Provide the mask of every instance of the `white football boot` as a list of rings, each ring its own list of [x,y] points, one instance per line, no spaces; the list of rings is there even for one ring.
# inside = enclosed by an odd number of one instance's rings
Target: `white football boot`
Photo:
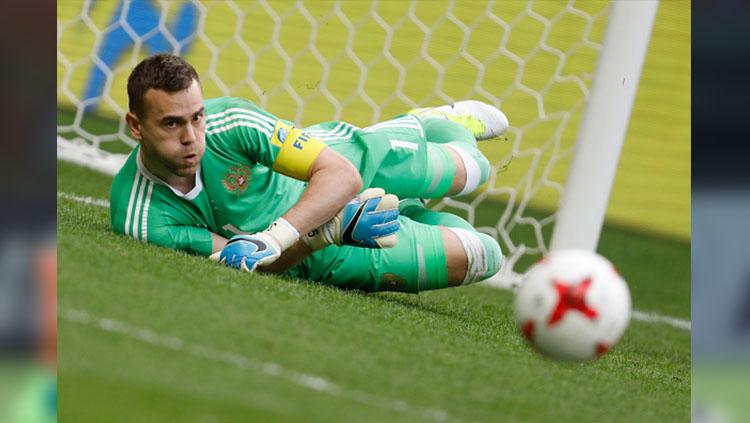
[[[454,104],[435,107],[415,109],[408,112],[419,117],[441,117],[460,124],[468,129],[477,140],[484,140],[494,138],[503,134],[507,129],[509,125],[508,119],[504,113],[494,106],[480,101],[472,100],[467,100],[454,103]]]

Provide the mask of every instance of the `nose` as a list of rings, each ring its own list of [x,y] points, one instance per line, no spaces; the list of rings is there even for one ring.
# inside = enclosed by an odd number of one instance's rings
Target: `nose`
[[[184,130],[181,136],[181,143],[184,145],[189,145],[196,142],[197,138],[196,128],[189,124],[184,126]]]

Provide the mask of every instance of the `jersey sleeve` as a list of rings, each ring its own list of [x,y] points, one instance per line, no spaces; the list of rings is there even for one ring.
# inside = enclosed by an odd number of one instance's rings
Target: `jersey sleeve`
[[[197,227],[179,225],[167,226],[160,228],[154,232],[148,242],[165,247],[176,249],[204,256],[209,256],[212,252],[212,238],[211,233],[208,229]]]
[[[110,195],[110,219],[112,228],[115,232],[143,242],[206,256],[211,255],[212,245],[211,231],[201,225],[200,219],[182,211],[172,203],[179,200],[172,197],[168,188],[157,186],[150,180],[135,170],[135,160],[130,159],[114,179]]]
[[[152,222],[150,218],[145,224],[145,228],[140,221],[136,221],[126,226],[127,222],[122,219],[112,218],[112,227],[115,232],[128,236],[136,240],[172,249],[176,249],[190,253],[205,256],[209,256],[212,252],[212,239],[211,232],[205,228],[174,223],[168,224]]]
[[[252,163],[259,163],[285,175],[302,180],[307,180],[310,168],[327,144],[306,134],[292,123],[278,118],[270,113],[259,108],[249,101],[237,98],[223,98],[207,101],[206,133],[207,141],[211,147],[220,150],[220,154],[236,155],[238,159],[243,159]]]

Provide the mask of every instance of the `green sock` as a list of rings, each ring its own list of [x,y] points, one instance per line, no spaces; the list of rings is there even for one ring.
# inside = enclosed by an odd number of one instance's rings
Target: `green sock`
[[[425,133],[425,137],[428,142],[435,143],[461,142],[469,144],[476,147],[477,141],[469,130],[460,124],[440,118],[431,118],[420,118]]]
[[[458,228],[475,231],[472,225],[460,217],[447,212],[439,212],[431,210],[425,207],[419,199],[404,199],[399,204],[399,210],[401,214],[415,221],[426,224],[436,226],[442,226]]]

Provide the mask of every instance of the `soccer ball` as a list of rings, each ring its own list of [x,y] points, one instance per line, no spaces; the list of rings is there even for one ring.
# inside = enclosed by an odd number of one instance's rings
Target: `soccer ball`
[[[515,302],[515,318],[519,328],[529,343],[540,352],[552,358],[573,361],[587,361],[603,355],[618,342],[628,325],[631,311],[631,299],[627,284],[610,262],[596,253],[582,250],[554,251],[530,268],[517,292]]]

